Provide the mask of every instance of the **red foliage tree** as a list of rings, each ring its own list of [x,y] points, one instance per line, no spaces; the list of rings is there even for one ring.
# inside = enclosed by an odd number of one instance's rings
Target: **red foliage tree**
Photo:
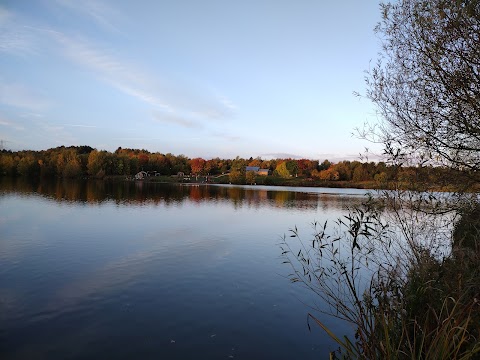
[[[195,159],[191,159],[189,163],[191,168],[192,174],[196,175],[200,175],[203,173],[206,161],[204,159],[200,158],[193,158]]]

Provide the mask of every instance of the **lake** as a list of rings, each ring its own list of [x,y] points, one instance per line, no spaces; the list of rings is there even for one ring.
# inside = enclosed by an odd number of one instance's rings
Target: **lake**
[[[31,183],[19,180],[2,179],[0,190],[0,354],[2,359],[151,359],[327,359],[329,351],[336,347],[324,332],[314,326],[308,331],[307,314],[316,298],[309,292],[286,278],[290,269],[282,263],[279,241],[296,225],[307,240],[313,232],[310,223],[332,221],[345,214],[345,208],[363,200],[364,190],[254,186],[160,184],[156,183],[91,181],[78,182],[58,181]],[[353,330],[331,318],[322,317],[326,324],[342,334]]]

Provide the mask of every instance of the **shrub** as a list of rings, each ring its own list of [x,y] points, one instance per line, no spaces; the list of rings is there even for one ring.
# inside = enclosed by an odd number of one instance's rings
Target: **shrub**
[[[426,243],[424,235],[436,236],[435,232],[426,232],[425,224],[420,226],[421,241],[405,230],[400,238],[394,223],[388,218],[388,214],[402,214],[400,226],[406,227],[411,219],[406,217],[407,211],[399,213],[399,208],[388,207],[383,211],[385,202],[370,197],[362,206],[349,210],[349,214],[337,220],[332,230],[327,224],[314,223],[315,237],[309,242],[300,241],[298,229],[292,229],[289,239],[284,236],[280,244],[284,260],[293,270],[289,277],[291,282],[304,284],[322,299],[328,306],[328,311],[317,308],[320,314],[329,315],[350,323],[355,327],[355,338],[341,337],[328,329],[316,314],[310,313],[308,318],[324,329],[340,346],[339,352],[331,354],[331,358],[362,359],[474,359],[480,356],[480,264],[478,252],[453,252],[439,258]],[[464,238],[471,236],[470,226],[460,227],[475,212],[468,212],[455,226],[454,236]],[[422,222],[418,207],[413,207],[412,217]],[[422,219],[429,225],[435,226],[428,216]]]

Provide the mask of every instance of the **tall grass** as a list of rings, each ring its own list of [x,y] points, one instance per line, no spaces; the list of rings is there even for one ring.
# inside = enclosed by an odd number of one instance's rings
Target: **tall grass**
[[[415,200],[388,202],[371,197],[361,206],[353,209],[332,225],[314,223],[314,238],[303,242],[297,229],[292,229],[281,241],[282,256],[285,264],[291,267],[290,281],[304,285],[314,292],[326,307],[318,306],[309,315],[309,322],[319,326],[339,345],[339,350],[331,353],[332,359],[480,359],[480,256],[479,247],[480,231],[479,204],[463,212],[460,221],[456,221],[435,202],[435,207],[446,215],[441,222],[446,227],[441,229],[439,212],[425,211],[432,203],[420,198],[417,191]],[[352,325],[355,334],[352,338],[336,334],[323,323],[322,317],[327,315],[335,317]],[[450,238],[450,251],[439,245],[439,239]]]

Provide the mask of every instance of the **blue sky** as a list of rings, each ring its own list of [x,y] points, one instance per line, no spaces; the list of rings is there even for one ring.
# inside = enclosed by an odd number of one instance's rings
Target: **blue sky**
[[[270,1],[211,1],[36,0],[5,0],[0,3],[0,136],[5,148],[42,150],[61,145],[88,145],[113,152],[117,147],[143,148],[153,152],[184,154],[190,157],[304,157],[323,160],[355,159],[370,144],[351,135],[366,120],[375,121],[374,106],[366,99],[360,100],[352,95],[353,91],[364,92],[364,72],[376,58],[380,47],[372,28],[381,19],[377,1],[274,0]]]

